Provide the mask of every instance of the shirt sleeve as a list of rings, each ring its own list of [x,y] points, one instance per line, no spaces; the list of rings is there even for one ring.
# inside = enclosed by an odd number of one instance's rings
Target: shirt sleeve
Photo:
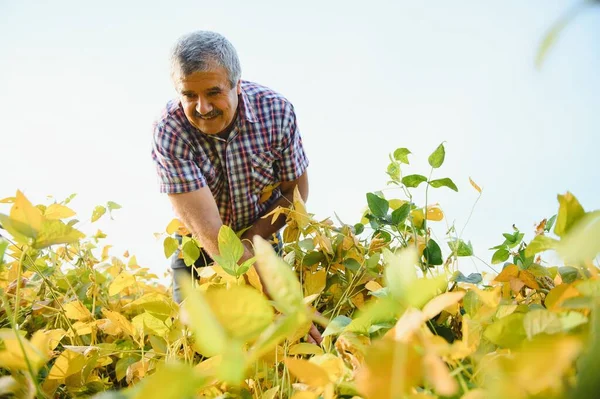
[[[190,144],[182,138],[181,129],[179,125],[172,121],[165,121],[154,126],[154,130],[152,148],[152,158],[155,164],[159,182],[159,188],[161,193],[182,193],[194,191],[207,185],[206,180],[194,158],[194,154]]]
[[[300,133],[297,124],[296,117],[293,106],[288,103],[283,116],[281,147],[279,165],[279,176],[281,181],[290,181],[298,179],[305,171],[309,163],[308,159],[305,153]]]

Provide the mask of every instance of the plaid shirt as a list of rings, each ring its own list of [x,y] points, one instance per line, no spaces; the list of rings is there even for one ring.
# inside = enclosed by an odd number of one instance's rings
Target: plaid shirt
[[[250,226],[281,196],[280,190],[276,188],[268,199],[261,201],[262,194],[277,182],[296,180],[303,174],[308,165],[292,104],[281,95],[263,86],[242,80],[242,88],[235,125],[227,140],[214,136],[202,134],[188,121],[178,100],[170,101],[154,125],[152,156],[156,166],[160,184],[160,191],[164,193],[184,193],[208,186],[218,206],[222,222],[237,231]]]

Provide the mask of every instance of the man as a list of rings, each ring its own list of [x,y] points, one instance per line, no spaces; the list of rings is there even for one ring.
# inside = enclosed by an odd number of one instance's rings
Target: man
[[[154,127],[152,156],[157,169],[161,192],[167,193],[175,211],[180,219],[201,244],[204,251],[196,265],[201,266],[208,264],[204,258],[219,255],[217,238],[220,227],[225,224],[238,231],[248,228],[242,235],[245,251],[241,262],[253,256],[250,241],[254,235],[269,238],[285,225],[285,216],[280,217],[272,224],[270,218],[260,218],[279,206],[290,206],[296,185],[305,202],[308,195],[307,161],[292,104],[281,95],[259,84],[241,80],[241,68],[235,49],[227,39],[215,32],[199,31],[184,36],[178,41],[172,52],[172,79],[179,98],[169,102]],[[174,274],[191,271],[176,254],[171,262]],[[173,288],[174,299],[179,302],[183,299],[175,278]]]

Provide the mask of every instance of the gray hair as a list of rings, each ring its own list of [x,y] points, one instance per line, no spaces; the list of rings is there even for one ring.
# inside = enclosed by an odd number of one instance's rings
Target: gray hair
[[[171,53],[171,59],[172,75],[179,71],[185,76],[198,72],[208,71],[214,69],[215,64],[222,67],[227,71],[230,83],[232,88],[236,86],[241,76],[241,68],[237,53],[232,44],[223,36],[215,32],[207,31],[196,31],[183,36],[178,40]]]

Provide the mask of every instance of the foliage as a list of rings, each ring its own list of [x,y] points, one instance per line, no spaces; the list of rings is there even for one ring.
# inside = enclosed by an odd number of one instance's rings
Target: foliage
[[[600,212],[586,212],[571,192],[558,196],[558,214],[539,223],[530,242],[515,226],[495,248],[491,263],[504,265],[499,273],[472,273],[466,276],[458,270],[459,258],[475,257],[473,246],[451,227],[444,242],[432,234],[430,225],[446,218],[440,205],[427,203],[429,188],[459,189],[449,177],[433,178],[445,161],[445,149],[442,143],[429,157],[430,175],[405,174],[411,152],[401,147],[392,153],[387,171],[391,185],[403,198],[386,198],[382,192],[366,193],[367,207],[360,223],[335,225],[331,220],[316,220],[296,193],[292,208],[278,208],[266,217],[287,216],[287,224],[283,232],[284,253],[279,257],[265,240],[254,238],[255,260],[239,265],[244,248],[237,234],[226,227],[220,231],[218,262],[198,270],[198,281],[183,281],[186,297],[181,306],[172,301],[169,289],[130,255],[113,256],[102,232],[86,237],[77,228],[79,222],[65,202],[33,206],[21,192],[2,201],[12,206],[8,215],[0,214],[0,223],[12,238],[0,239],[0,291],[2,298],[0,337],[0,394],[18,397],[183,398],[189,397],[296,398],[539,398],[588,397],[598,389],[594,371],[599,358],[598,315],[600,284],[595,258],[600,251]],[[199,243],[186,235],[185,227],[174,219],[162,234],[166,257],[176,252],[191,266],[200,254]],[[565,260],[562,266],[547,265],[539,254],[553,249]],[[322,331],[323,341],[319,346],[305,341],[313,322]],[[120,207],[111,202],[92,211],[91,222]],[[414,189],[425,189],[425,205],[414,204]],[[480,197],[482,188],[468,179]],[[172,236],[177,233],[185,237],[180,243]]]

